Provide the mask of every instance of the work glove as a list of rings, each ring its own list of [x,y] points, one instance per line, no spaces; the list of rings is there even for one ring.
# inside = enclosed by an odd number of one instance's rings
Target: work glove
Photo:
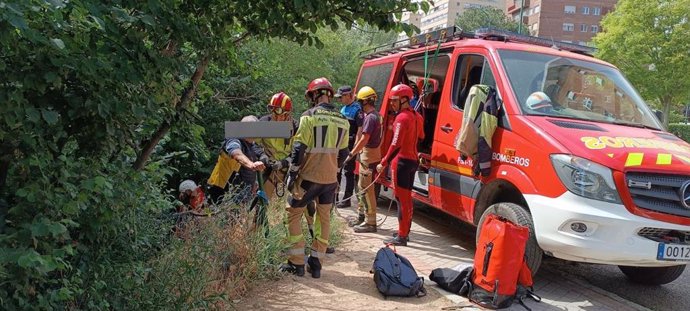
[[[296,179],[297,179],[298,172],[296,171],[290,171],[288,175],[287,182],[287,188],[289,192],[293,192]]]
[[[271,161],[267,155],[262,155],[259,159],[264,165],[264,166],[268,167],[271,166],[272,160]]]
[[[284,168],[288,168],[289,166],[289,162],[287,157],[286,159],[285,159],[278,161],[272,161],[271,166],[272,169],[276,171],[280,170]]]

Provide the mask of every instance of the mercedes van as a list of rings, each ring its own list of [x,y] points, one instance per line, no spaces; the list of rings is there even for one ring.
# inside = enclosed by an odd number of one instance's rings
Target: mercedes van
[[[671,282],[680,276],[690,258],[690,145],[664,130],[663,126],[635,89],[615,66],[591,56],[592,50],[587,47],[493,30],[484,30],[468,33],[452,27],[413,38],[401,46],[374,49],[365,55],[356,86],[372,86],[379,94],[378,106],[386,124],[382,148],[387,149],[393,136],[390,126],[394,118],[387,106],[390,88],[399,83],[420,85],[424,94],[419,110],[424,115],[426,139],[419,145],[420,165],[414,185],[414,199],[481,228],[481,220],[489,214],[499,214],[530,228],[531,234],[526,253],[531,270],[536,273],[544,254],[571,261],[616,265],[629,278],[638,283],[656,285]],[[501,106],[498,127],[492,139],[492,167],[490,176],[473,176],[471,158],[463,160],[453,143],[461,129],[464,105],[470,88],[478,83],[496,88]],[[525,102],[535,91],[547,94],[553,107],[548,112],[532,110]],[[380,178],[378,182],[387,187],[394,187],[389,178]]]

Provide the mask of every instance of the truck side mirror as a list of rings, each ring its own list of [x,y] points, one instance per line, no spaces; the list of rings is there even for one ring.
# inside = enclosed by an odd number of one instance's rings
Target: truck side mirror
[[[654,113],[659,121],[662,123],[664,123],[664,115],[662,111],[660,110],[654,110]]]

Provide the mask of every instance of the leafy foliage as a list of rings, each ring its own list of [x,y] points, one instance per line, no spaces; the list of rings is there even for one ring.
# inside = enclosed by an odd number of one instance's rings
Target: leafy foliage
[[[690,72],[690,60],[687,56],[690,49],[690,24],[688,20],[688,11],[690,0],[667,1],[663,0],[622,0],[617,3],[616,9],[602,20],[603,31],[594,38],[594,42],[598,49],[597,56],[618,66],[638,89],[645,98],[658,100],[662,104],[664,115],[669,116],[672,106],[680,104],[690,97],[690,80],[685,73]],[[667,117],[664,125],[668,125]]]
[[[506,15],[502,9],[488,6],[484,6],[482,7],[474,7],[466,9],[455,21],[455,25],[467,31],[473,31],[477,29],[487,27],[510,31],[518,33],[527,34],[529,33],[527,26],[524,23],[520,29],[520,22],[515,21]]]
[[[315,37],[319,28],[372,24],[382,30],[401,29],[390,17],[404,8],[415,9],[419,6],[408,1],[268,1],[208,1],[158,0],[143,1],[49,0],[0,1],[0,76],[0,183],[0,310],[76,309],[137,309],[129,299],[140,299],[139,306],[159,306],[153,300],[168,301],[169,296],[148,297],[135,294],[143,287],[152,286],[150,267],[169,247],[170,220],[162,216],[171,207],[165,180],[182,171],[192,174],[212,157],[207,143],[218,127],[206,124],[216,110],[226,120],[262,105],[240,105],[234,100],[220,106],[218,99],[232,94],[256,96],[257,104],[282,83],[255,85],[255,81],[269,81],[268,70],[260,71],[243,62],[256,60],[237,46],[243,39],[292,41],[320,46],[324,43]],[[133,163],[148,163],[145,170],[132,170]],[[203,84],[203,73],[213,73],[213,80]],[[178,295],[175,291],[158,290],[159,295]],[[267,58],[280,56],[268,53]]]
[[[678,123],[674,124],[669,124],[668,131],[674,134],[685,141],[690,143],[690,124],[681,123]]]

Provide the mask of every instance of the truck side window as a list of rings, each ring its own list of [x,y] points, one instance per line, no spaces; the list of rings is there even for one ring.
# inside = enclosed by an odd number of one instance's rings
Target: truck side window
[[[393,67],[393,63],[384,63],[381,64],[370,66],[363,68],[357,85],[359,89],[364,86],[370,86],[376,91],[377,95],[377,100],[375,104],[377,110],[380,108],[383,97],[387,87],[388,82],[392,72]]]
[[[483,55],[477,55],[469,54],[467,55],[461,55],[456,67],[452,99],[452,106],[460,110],[463,110],[470,88],[477,84],[484,84],[496,87],[496,83],[488,62]]]

